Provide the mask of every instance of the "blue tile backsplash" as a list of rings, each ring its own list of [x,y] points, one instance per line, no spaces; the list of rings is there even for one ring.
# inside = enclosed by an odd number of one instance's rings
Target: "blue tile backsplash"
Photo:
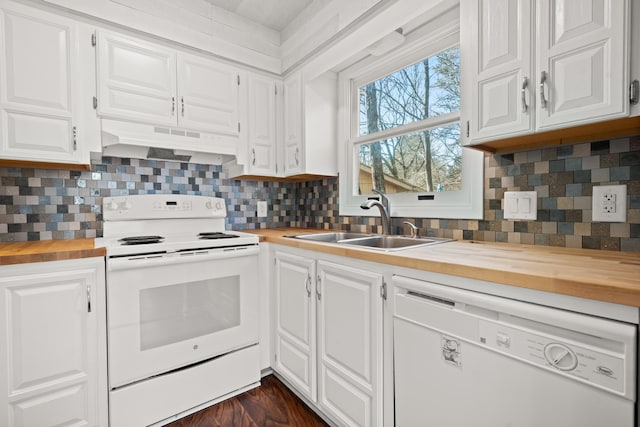
[[[382,232],[378,217],[347,217],[338,215],[338,177],[306,182],[287,182],[231,179],[221,166],[204,165],[162,161],[97,157],[92,158],[91,171],[78,171],[0,167],[0,238],[1,242],[102,237],[102,198],[106,196],[163,193],[188,194],[223,197],[227,204],[227,228],[236,230],[281,227],[303,227],[374,232]],[[460,239],[640,252],[640,136],[545,148],[513,153],[485,155],[484,190],[484,220],[452,220],[432,218],[412,218],[423,234]],[[628,208],[626,223],[591,223],[591,197],[593,185],[627,184]],[[505,191],[538,191],[538,219],[534,221],[504,220],[503,199]],[[258,200],[267,200],[269,216],[259,219],[256,214]],[[408,218],[391,218],[394,233],[405,233],[402,223]]]

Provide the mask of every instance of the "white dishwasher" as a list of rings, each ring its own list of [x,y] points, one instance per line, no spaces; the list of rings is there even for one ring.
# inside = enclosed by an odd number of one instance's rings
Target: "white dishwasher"
[[[394,276],[394,364],[395,418],[397,427],[446,427],[552,426],[572,427],[632,427],[636,425],[636,363],[637,325],[597,317],[402,277]]]

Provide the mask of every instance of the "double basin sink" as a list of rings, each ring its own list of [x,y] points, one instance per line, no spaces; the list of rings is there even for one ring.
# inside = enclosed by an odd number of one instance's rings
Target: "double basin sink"
[[[326,233],[302,234],[287,236],[285,237],[303,240],[337,244],[342,245],[356,246],[366,248],[388,251],[392,251],[444,243],[452,240],[451,239],[430,237],[414,237],[391,235],[382,235],[346,232],[328,232]]]

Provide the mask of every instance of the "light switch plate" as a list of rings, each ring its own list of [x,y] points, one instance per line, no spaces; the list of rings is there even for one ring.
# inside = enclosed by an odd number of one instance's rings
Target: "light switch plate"
[[[267,215],[267,201],[258,201],[257,204],[257,217],[266,217]]]
[[[504,192],[504,219],[518,219],[537,220],[537,191],[515,191],[513,192]]]
[[[627,204],[627,185],[607,185],[605,186],[594,186],[592,194],[592,220],[598,222],[626,222]]]
[[[258,209],[257,216],[259,217],[263,217],[267,216],[267,202],[264,200],[259,200],[258,203]]]

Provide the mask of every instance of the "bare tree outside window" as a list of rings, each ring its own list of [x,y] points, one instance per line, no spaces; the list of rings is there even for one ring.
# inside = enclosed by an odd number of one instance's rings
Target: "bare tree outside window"
[[[385,193],[412,192],[458,191],[461,187],[462,153],[460,143],[460,124],[456,121],[442,126],[396,136],[359,146],[360,169],[359,174],[359,194],[370,194],[374,188]],[[459,50],[456,46],[359,88],[360,122],[359,135],[370,135],[389,129],[458,111],[460,107],[460,71]]]

